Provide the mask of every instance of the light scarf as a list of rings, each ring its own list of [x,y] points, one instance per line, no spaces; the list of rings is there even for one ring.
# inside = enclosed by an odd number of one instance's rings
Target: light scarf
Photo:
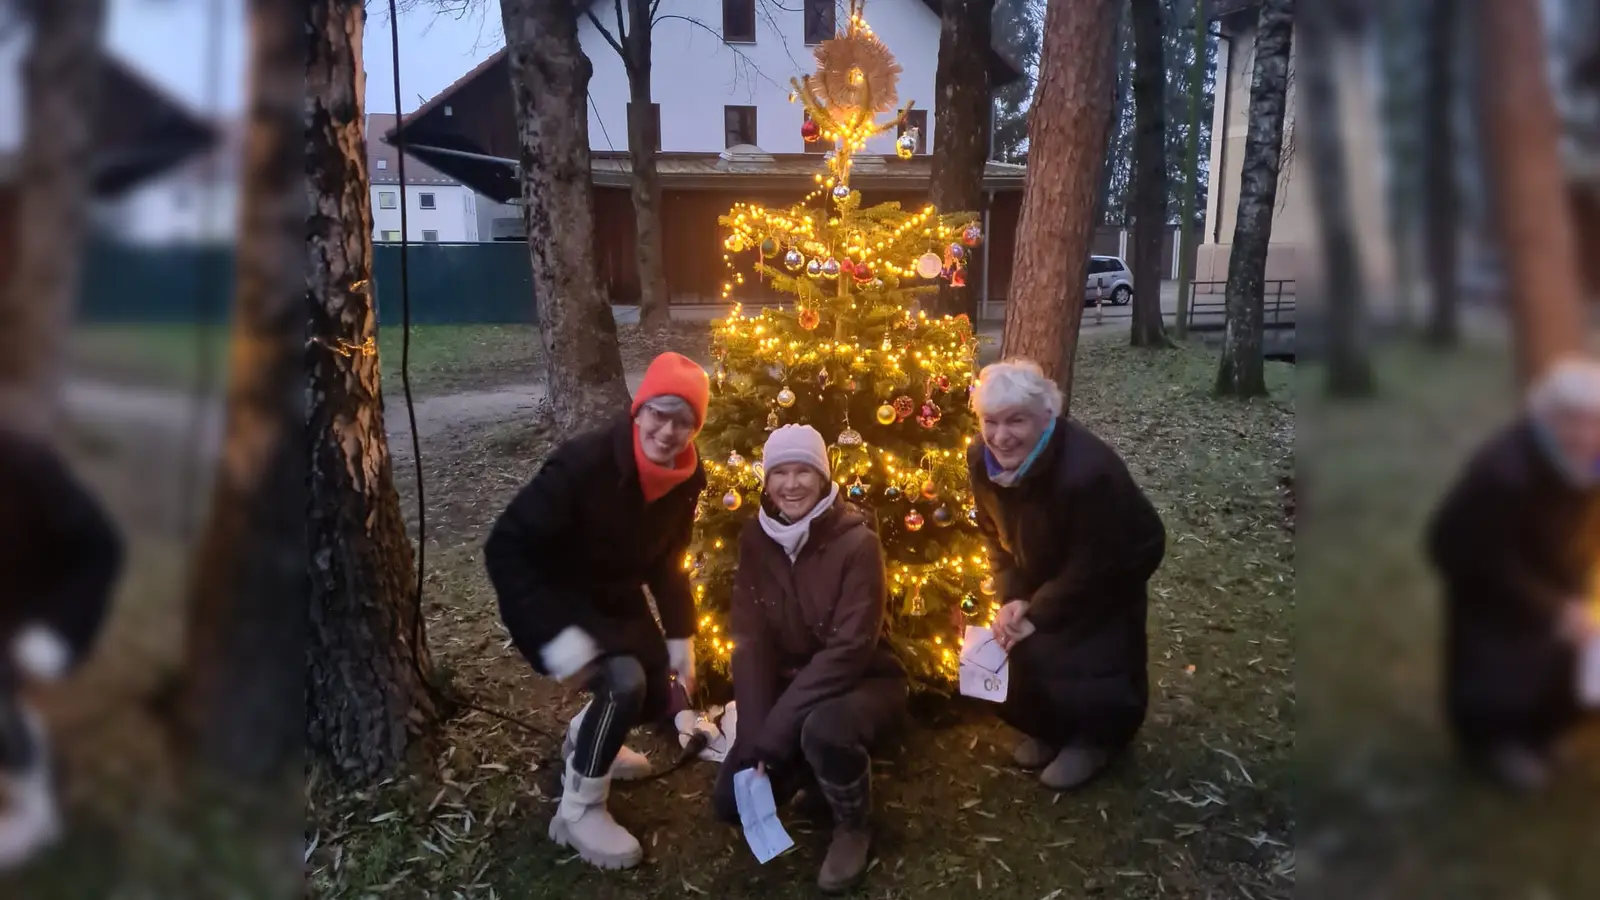
[[[1543,421],[1535,420],[1534,429],[1536,437],[1541,449],[1571,486],[1581,489],[1592,489],[1600,485],[1600,459],[1582,461],[1573,459],[1563,449],[1549,427]]]
[[[838,495],[838,484],[830,482],[830,490],[808,513],[799,520],[792,523],[786,523],[769,514],[763,505],[758,514],[758,520],[763,531],[781,547],[792,562],[796,560],[800,551],[807,542],[812,522],[819,516],[831,508]]]
[[[1051,419],[1031,452],[1017,468],[1010,470],[1003,469],[992,452],[985,445],[984,456],[986,472],[991,482],[1003,487],[1013,486],[1025,476],[1049,444],[1056,425],[1056,419]]]

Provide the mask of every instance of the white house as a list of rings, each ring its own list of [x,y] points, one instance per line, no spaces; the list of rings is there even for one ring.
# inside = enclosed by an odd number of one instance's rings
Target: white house
[[[408,154],[405,163],[406,187],[405,194],[407,239],[413,242],[467,243],[492,240],[489,224],[493,217],[515,215],[515,211],[480,196],[469,187]],[[400,152],[380,139],[397,121],[391,113],[374,113],[367,116],[367,147],[374,241],[399,242],[401,234]]]
[[[241,162],[245,124],[240,120],[213,123],[219,138],[212,148],[155,179],[115,197],[95,202],[90,214],[100,232],[124,243],[145,246],[184,246],[232,243],[238,231]]]

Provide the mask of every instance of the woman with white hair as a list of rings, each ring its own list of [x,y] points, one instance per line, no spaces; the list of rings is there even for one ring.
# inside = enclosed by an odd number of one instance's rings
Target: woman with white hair
[[[1528,413],[1497,434],[1473,456],[1433,517],[1428,534],[1429,555],[1440,577],[1446,598],[1445,700],[1448,717],[1465,757],[1509,789],[1531,792],[1547,783],[1559,740],[1585,717],[1577,695],[1579,651],[1600,632],[1600,450],[1600,361],[1570,358],[1554,366],[1529,392]]]
[[[548,831],[551,839],[576,851],[586,862],[604,868],[628,868],[642,860],[640,843],[611,817],[606,805],[611,778],[639,777],[650,770],[648,759],[624,746],[625,736],[634,725],[666,717],[673,675],[692,694],[695,674],[693,636],[696,629],[693,595],[681,562],[691,539],[696,505],[707,480],[692,441],[704,423],[709,395],[708,376],[696,362],[676,353],[664,353],[650,364],[629,415],[559,446],[496,522],[483,553],[504,622],[517,648],[541,674],[587,688],[594,697],[568,726],[562,799]],[[642,591],[647,586],[661,618],[659,626]]]
[[[1165,533],[1161,520],[1114,449],[1061,413],[1062,393],[1034,362],[1009,361],[986,366],[972,395],[983,437],[969,449],[969,476],[996,589],[1003,603],[993,625],[996,638],[1009,652],[1010,684],[1000,717],[1026,736],[1013,755],[1020,767],[1040,770],[1040,782],[1058,791],[1090,781],[1130,741],[1143,722],[1147,705],[1146,584],[1164,557]]]

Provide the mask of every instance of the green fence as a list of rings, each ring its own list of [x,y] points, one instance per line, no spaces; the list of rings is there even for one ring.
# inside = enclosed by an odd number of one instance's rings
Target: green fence
[[[231,304],[235,250],[232,246],[144,247],[97,241],[87,251],[82,272],[79,317],[86,324],[220,321],[227,318]],[[535,322],[536,312],[527,246],[520,242],[463,244],[409,244],[405,253],[412,321],[417,324],[495,324]],[[374,248],[374,280],[380,322],[394,324],[402,321],[401,248],[395,244],[377,244]]]

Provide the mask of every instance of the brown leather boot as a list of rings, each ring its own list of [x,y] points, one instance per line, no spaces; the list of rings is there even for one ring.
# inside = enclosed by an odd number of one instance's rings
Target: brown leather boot
[[[835,785],[818,778],[818,785],[833,812],[834,828],[830,845],[818,877],[818,886],[826,894],[844,893],[858,885],[865,874],[870,857],[871,835],[868,821],[870,812],[870,767],[852,784]]]

